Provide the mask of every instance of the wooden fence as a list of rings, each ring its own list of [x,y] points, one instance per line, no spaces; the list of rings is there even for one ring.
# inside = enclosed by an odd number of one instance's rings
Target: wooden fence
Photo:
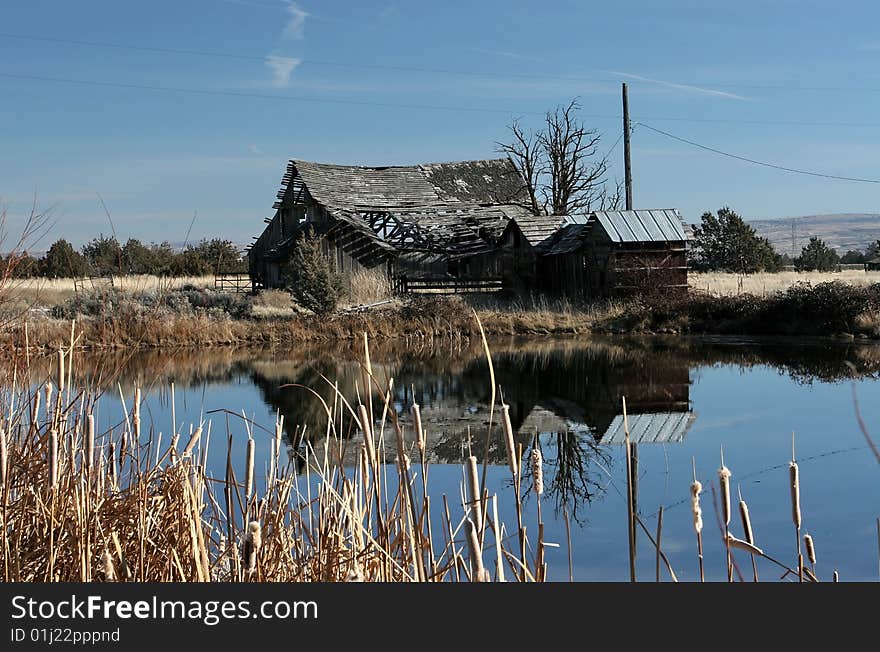
[[[394,291],[399,294],[412,293],[426,293],[447,294],[471,292],[488,292],[502,290],[504,285],[502,277],[468,278],[437,277],[417,278],[398,277],[393,280]]]
[[[214,277],[214,289],[220,292],[243,293],[249,293],[258,288],[251,278],[249,274],[221,274]]]

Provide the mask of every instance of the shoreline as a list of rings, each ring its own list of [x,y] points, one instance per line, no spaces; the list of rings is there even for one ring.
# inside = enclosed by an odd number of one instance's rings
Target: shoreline
[[[798,295],[716,297],[692,292],[687,298],[672,300],[632,300],[576,305],[565,302],[535,302],[526,307],[519,300],[479,297],[415,297],[373,310],[339,312],[325,317],[303,313],[282,317],[237,316],[217,310],[197,310],[181,314],[162,307],[147,310],[121,302],[97,315],[75,315],[64,318],[41,314],[36,318],[22,318],[6,325],[0,339],[5,349],[53,349],[70,346],[72,323],[75,319],[76,347],[83,350],[212,348],[219,347],[274,347],[354,341],[365,333],[371,341],[418,343],[436,339],[465,339],[480,338],[479,319],[487,337],[567,337],[583,335],[776,337],[874,343],[880,340],[880,288],[833,288],[840,296],[818,286],[811,293]]]

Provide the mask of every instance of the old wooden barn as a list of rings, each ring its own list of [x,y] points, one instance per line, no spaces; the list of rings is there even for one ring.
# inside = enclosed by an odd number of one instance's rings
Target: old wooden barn
[[[534,215],[526,206],[525,182],[508,158],[383,167],[347,166],[292,160],[288,164],[271,218],[248,252],[249,272],[254,288],[283,287],[283,268],[299,238],[309,231],[320,235],[323,251],[350,286],[353,275],[370,269],[386,277],[397,292],[492,290],[547,293],[582,298],[617,296],[646,292],[683,293],[687,291],[687,230],[678,210],[595,211],[581,216]]]
[[[524,182],[508,159],[496,159],[404,166],[369,167],[333,165],[291,159],[273,207],[276,212],[248,251],[249,269],[254,286],[267,288],[283,286],[282,266],[289,257],[298,238],[311,229],[322,236],[324,251],[346,279],[359,270],[373,269],[387,275],[400,291],[447,285],[454,288],[502,286],[503,270],[494,252],[509,220],[530,215],[522,205]]]

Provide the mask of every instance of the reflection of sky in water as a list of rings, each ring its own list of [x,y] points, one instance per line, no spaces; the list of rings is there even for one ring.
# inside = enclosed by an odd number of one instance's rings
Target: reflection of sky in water
[[[549,364],[546,350],[539,355],[498,356],[498,374],[506,380],[504,396],[514,407],[521,389],[527,413],[534,402],[544,413],[575,411],[574,417],[560,422],[587,424],[579,434],[592,502],[578,506],[578,522],[572,522],[574,576],[576,580],[628,580],[628,569],[623,446],[594,446],[596,433],[600,435],[616,413],[616,390],[628,390],[628,403],[637,407],[640,397],[652,412],[660,412],[664,394],[677,410],[690,408],[696,416],[681,442],[638,445],[639,509],[646,527],[655,535],[657,507],[664,505],[663,549],[681,580],[695,580],[697,567],[688,491],[694,458],[705,489],[702,498],[707,579],[724,579],[724,557],[710,485],[717,482],[720,445],[724,445],[725,463],[731,469],[734,498],[739,487],[749,505],[757,545],[778,559],[792,563],[794,536],[790,515],[787,464],[791,454],[791,434],[794,430],[800,469],[804,528],[816,541],[819,578],[828,580],[836,567],[843,580],[877,579],[876,517],[880,508],[880,470],[856,424],[850,381],[798,383],[771,365],[741,366],[734,361],[713,362],[711,355],[691,361],[674,354],[647,352],[645,365],[601,353],[586,364],[594,378],[583,384],[585,395],[558,397],[575,379],[542,376],[542,364]],[[266,388],[292,379],[258,379],[245,366],[229,377],[175,390],[176,419],[186,432],[209,411],[226,408],[245,413],[268,430],[255,429],[258,469],[266,466],[276,408],[266,403]],[[469,418],[476,453],[482,450],[485,434],[481,419],[487,408],[477,400],[488,392],[484,361],[454,368],[459,378],[444,372],[444,360],[433,360],[431,371],[420,378],[418,360],[388,365],[392,373],[402,373],[400,388],[414,385],[417,396]],[[225,468],[227,428],[234,436],[236,474],[243,474],[245,428],[241,419],[216,412],[208,416],[211,423],[210,467],[221,477]],[[551,579],[567,579],[568,565],[563,518],[555,513],[555,498],[549,490],[543,501],[547,540],[561,545],[546,549]],[[431,466],[429,491],[438,498],[444,493],[452,505],[459,503],[461,470],[455,463]],[[880,440],[880,385],[869,379],[856,382],[863,417],[876,440]],[[169,391],[149,392],[144,410],[167,442],[171,423]],[[505,498],[510,490],[509,471],[501,464],[489,466],[489,492],[498,492],[502,519],[515,524],[513,507]],[[639,530],[638,571],[641,579],[654,580],[655,550]],[[552,483],[560,439],[546,432],[540,436],[545,459],[545,485]],[[101,427],[119,423],[118,391],[107,393],[96,416]],[[460,455],[464,447],[460,439],[437,444],[443,462]],[[527,498],[525,520],[532,543],[537,532],[535,500]],[[777,579],[782,573],[767,562],[758,562],[762,578]],[[392,403],[405,416],[411,393],[409,389]],[[552,359],[551,363],[581,370],[577,357]],[[745,579],[752,575],[747,555],[735,555]],[[294,405],[307,400],[304,390],[288,388]],[[731,531],[742,537],[738,514],[734,508]],[[666,391],[661,380],[671,376],[678,390]],[[681,372],[684,376],[685,408],[681,408]],[[523,432],[520,439],[527,450],[531,437]]]

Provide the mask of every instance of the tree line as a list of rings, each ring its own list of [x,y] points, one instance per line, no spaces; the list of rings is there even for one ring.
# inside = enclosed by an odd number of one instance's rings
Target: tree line
[[[861,264],[880,255],[880,241],[872,242],[863,252],[851,250],[841,257],[818,236],[813,236],[798,256],[792,258],[786,254],[776,252],[767,238],[759,236],[754,229],[729,207],[724,207],[715,213],[707,212],[702,215],[700,225],[694,227],[694,234],[690,255],[690,266],[697,271],[725,271],[743,274],[759,272],[777,272],[791,265],[798,271],[835,271],[840,264]]]
[[[27,253],[9,254],[3,258],[2,268],[5,276],[19,278],[37,277],[56,278],[73,278],[89,276],[115,276],[139,274],[149,274],[159,276],[198,276],[222,273],[247,273],[247,264],[239,251],[231,241],[218,238],[204,239],[197,243],[188,245],[181,250],[175,250],[169,242],[146,244],[137,239],[131,238],[121,245],[115,237],[100,234],[77,250],[67,239],[58,239],[51,245],[43,257],[38,258]]]

